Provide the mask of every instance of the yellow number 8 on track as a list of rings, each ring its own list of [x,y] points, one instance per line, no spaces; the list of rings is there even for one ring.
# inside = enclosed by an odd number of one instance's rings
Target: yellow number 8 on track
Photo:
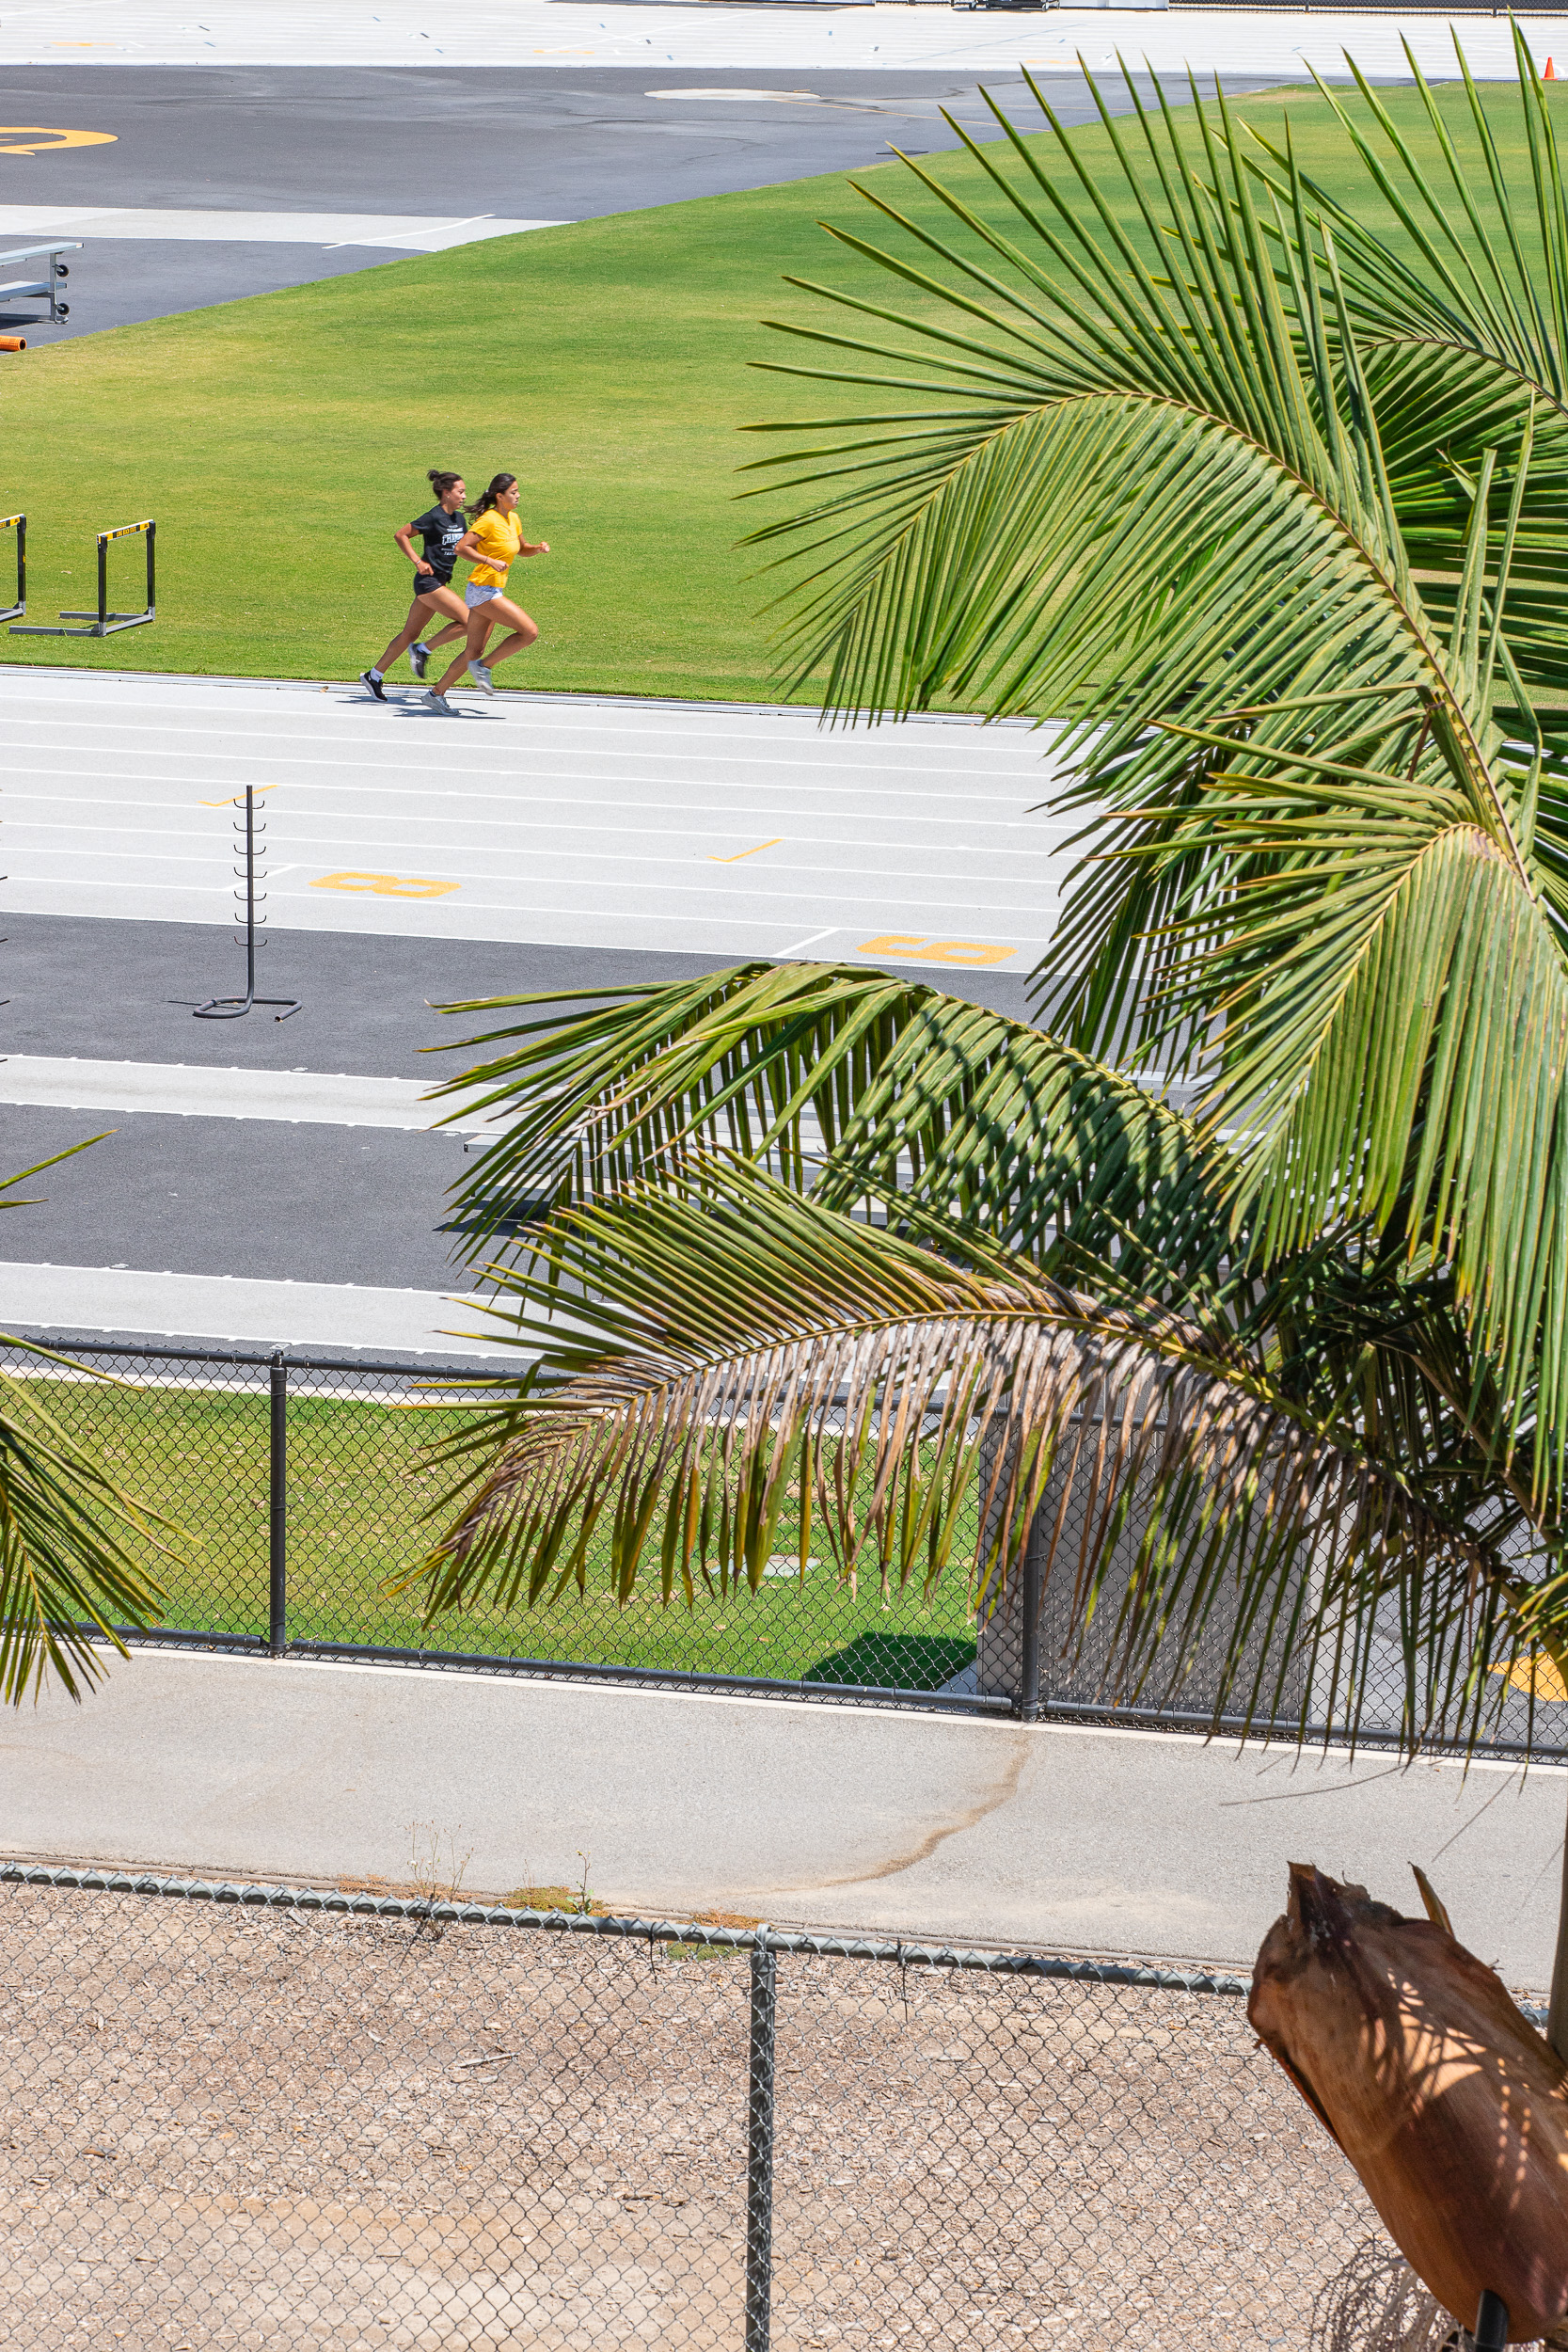
[[[425,899],[437,898],[461,888],[457,882],[434,879],[404,877],[391,874],[352,871],[335,873],[315,880],[310,886],[337,890],[399,898]]]

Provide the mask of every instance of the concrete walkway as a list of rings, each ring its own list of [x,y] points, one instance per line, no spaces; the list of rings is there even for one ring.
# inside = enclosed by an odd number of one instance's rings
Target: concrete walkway
[[[716,1907],[789,1924],[863,1928],[945,1940],[1004,1939],[1049,1948],[1212,1959],[1245,1966],[1283,1900],[1288,1859],[1314,1859],[1406,1910],[1418,1908],[1407,1865],[1421,1863],[1446,1899],[1460,1936],[1520,1987],[1548,1983],[1568,1771],[1425,1763],[1405,1773],[1382,1756],[1296,1764],[1289,1751],[1237,1750],[1163,1734],[1067,1728],[376,1668],[249,1661],[142,1651],[79,1709],[54,1695],[0,1722],[5,1854],[137,1865],[202,1875],[326,1881],[372,1874],[406,1883],[414,1836],[434,1831],[470,1855],[464,1885],[476,1894],[579,1879],[615,1908],[657,1915]]]

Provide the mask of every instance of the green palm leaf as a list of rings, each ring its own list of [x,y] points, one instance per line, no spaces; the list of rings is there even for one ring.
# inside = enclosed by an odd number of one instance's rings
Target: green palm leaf
[[[1347,60],[1377,135],[1366,132],[1335,90],[1315,75],[1322,95],[1411,246],[1406,256],[1368,227],[1359,210],[1313,180],[1304,183],[1314,216],[1332,227],[1348,310],[1380,424],[1393,501],[1430,609],[1448,619],[1469,524],[1469,491],[1485,449],[1514,444],[1533,404],[1537,443],[1529,490],[1513,559],[1510,642],[1527,685],[1568,692],[1568,640],[1559,586],[1568,551],[1568,210],[1550,106],[1528,43],[1513,26],[1519,95],[1530,162],[1528,188],[1510,184],[1485,105],[1455,37],[1471,136],[1466,149],[1456,138],[1408,44],[1404,48],[1427,122],[1424,143],[1402,131],[1377,89]],[[1281,170],[1260,173],[1282,198],[1289,193],[1289,152],[1259,139]],[[1505,510],[1499,501],[1492,528],[1500,532]]]
[[[148,1545],[160,1549],[169,1529],[125,1496],[44,1407],[32,1382],[0,1373],[0,1696],[12,1705],[41,1690],[52,1676],[75,1699],[104,1674],[103,1643],[126,1655],[119,1626],[147,1624],[163,1595],[136,1554]],[[89,1145],[85,1141],[0,1182],[0,1209],[29,1205],[14,1188]],[[103,1376],[32,1343],[12,1340],[6,1343],[85,1380]]]
[[[539,1362],[514,1397],[441,1450],[474,1466],[442,1507],[458,1515],[426,1571],[428,1610],[546,1598],[583,1578],[591,1545],[604,1545],[623,1599],[656,1556],[662,1598],[693,1600],[699,1583],[756,1585],[779,1545],[791,1486],[799,1489],[797,1545],[828,1544],[847,1578],[868,1555],[883,1581],[932,1583],[951,1569],[960,1524],[991,1531],[976,1580],[982,1607],[1014,1573],[1031,1518],[1051,1494],[1083,1507],[1082,1540],[1050,1544],[1054,1574],[1072,1580],[1076,1619],[1088,1622],[1135,1499],[1147,1513],[1132,1583],[1118,1604],[1117,1676],[1128,1695],[1185,1661],[1212,1623],[1227,1647],[1219,1708],[1278,1703],[1256,1661],[1259,1634],[1311,1659],[1320,1692],[1332,1685],[1354,1718],[1368,1674],[1368,1627],[1386,1595],[1399,1596],[1411,1620],[1412,1730],[1454,1701],[1453,1658],[1464,1655],[1472,1714],[1489,1698],[1487,1665],[1511,1654],[1516,1572],[1489,1541],[1427,1507],[1349,1436],[1316,1422],[1233,1336],[1142,1305],[1107,1307],[950,1228],[965,1264],[820,1208],[748,1164],[701,1161],[675,1185],[644,1184],[556,1217],[538,1244],[547,1273],[504,1277]],[[540,1324],[562,1279],[576,1294],[571,1327]],[[1318,1551],[1329,1565],[1315,1581],[1305,1564]]]
[[[505,1132],[467,1188],[474,1225],[495,1233],[546,1208],[502,1270],[542,1363],[453,1455],[468,1464],[429,1597],[547,1598],[608,1539],[623,1592],[655,1557],[666,1597],[761,1573],[793,1473],[847,1574],[866,1555],[897,1580],[948,1573],[960,1516],[980,1509],[983,1578],[1006,1580],[1038,1497],[1095,1428],[1090,1534],[1073,1561],[1053,1541],[1082,1626],[1141,1480],[1152,1498],[1132,1589],[1116,1602],[1123,1692],[1180,1670],[1194,1625],[1221,1613],[1233,1688],[1293,1647],[1350,1717],[1389,1619],[1406,1671],[1405,1733],[1481,1714],[1489,1665],[1532,1643],[1566,1659],[1561,1515],[1568,1286],[1561,1216],[1568,783],[1546,757],[1525,682],[1554,661],[1560,419],[1515,358],[1552,309],[1500,302],[1464,352],[1370,327],[1361,245],[1352,280],[1288,153],[1265,186],[1227,115],[1185,130],[1163,102],[1106,129],[1116,161],[1102,186],[1053,122],[1078,185],[1064,194],[1002,117],[1003,149],[975,147],[995,221],[917,172],[951,224],[941,233],[877,200],[886,246],[833,232],[896,283],[896,302],[845,296],[782,374],[861,389],[857,413],[812,427],[761,470],[789,510],[754,536],[776,561],[795,676],[824,667],[840,715],[899,713],[941,698],[1057,720],[1089,851],[1051,962],[1070,977],[1060,1037],[862,970],[751,967],[593,1006],[534,998],[477,1074]],[[1099,1057],[1203,1081],[1210,1098],[1194,1121]],[[719,1144],[770,1167],[714,1171]]]
[[[40,1691],[51,1676],[75,1699],[104,1674],[103,1644],[126,1655],[119,1627],[146,1625],[154,1615],[163,1593],[137,1555],[149,1546],[162,1550],[169,1529],[121,1493],[41,1404],[30,1382],[0,1374],[0,1692],[10,1705]],[[33,1349],[38,1358],[84,1378],[95,1375],[45,1350]]]
[[[1033,408],[976,419],[966,389],[938,455],[828,491],[775,530],[807,535],[816,567],[795,592],[811,658],[832,652],[836,695],[898,710],[942,690],[1000,710],[1048,709],[1075,720],[1079,771],[1067,795],[1090,816],[1094,847],[1057,934],[1052,962],[1073,973],[1069,1036],[1092,1052],[1120,1041],[1214,1078],[1209,1120],[1248,1131],[1232,1223],[1266,1253],[1297,1248],[1323,1224],[1388,1218],[1409,1174],[1417,1186],[1412,1248],[1452,1258],[1476,1345],[1523,1413],[1529,1396],[1554,1432],[1535,1465],[1555,1483],[1568,1456],[1568,1239],[1554,1216],[1564,1163],[1560,801],[1541,795],[1541,764],[1505,752],[1497,694],[1533,723],[1504,625],[1504,604],[1530,511],[1532,414],[1511,450],[1482,452],[1443,618],[1428,610],[1403,543],[1333,241],[1313,231],[1294,164],[1259,211],[1225,110],[1196,169],[1167,114],[1137,120],[1169,217],[1156,215],[1112,125],[1125,186],[1180,258],[1169,281],[1158,280],[1089,190],[1117,275],[1064,207],[1030,217],[1056,275],[1004,310],[1002,280],[911,223],[902,224],[958,274],[952,310],[973,318],[982,274],[1007,366],[1037,375]],[[1507,1066],[1520,1111],[1512,1135],[1477,1131],[1478,1090]],[[999,257],[1017,248],[965,215],[965,226]],[[1090,254],[1101,262],[1099,308],[1085,288]],[[1032,209],[993,167],[1016,214]]]
[[[1102,1250],[1145,1216],[1154,1193],[1197,1201],[1208,1245],[1222,1249],[1216,1177],[1190,1124],[1139,1086],[1034,1027],[963,999],[870,969],[803,964],[739,966],[701,979],[626,992],[619,1002],[546,994],[447,1007],[449,1012],[526,1010],[531,1017],[469,1040],[463,1050],[511,1044],[438,1090],[486,1110],[501,1132],[456,1192],[463,1229],[471,1240],[526,1232],[546,1210],[606,1198],[641,1179],[679,1180],[692,1152],[726,1147],[768,1167],[784,1182],[846,1209],[895,1183],[935,1203],[958,1201],[981,1228],[1040,1259],[1072,1232],[1077,1246]]]

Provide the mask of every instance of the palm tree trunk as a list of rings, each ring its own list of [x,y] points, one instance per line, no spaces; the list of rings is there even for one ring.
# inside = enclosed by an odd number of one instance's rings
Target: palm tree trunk
[[[1560,2058],[1568,2064],[1568,1833],[1565,1833],[1562,1861],[1562,1875],[1556,1945],[1546,2034],[1549,2043]]]

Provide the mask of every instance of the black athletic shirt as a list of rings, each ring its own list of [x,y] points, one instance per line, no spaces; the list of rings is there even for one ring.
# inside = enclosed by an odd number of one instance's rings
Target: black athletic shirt
[[[450,584],[454,567],[455,549],[469,526],[462,508],[450,515],[437,504],[409,524],[410,532],[422,537],[424,558],[433,567],[434,580],[428,575],[416,573],[416,595],[436,584]]]

